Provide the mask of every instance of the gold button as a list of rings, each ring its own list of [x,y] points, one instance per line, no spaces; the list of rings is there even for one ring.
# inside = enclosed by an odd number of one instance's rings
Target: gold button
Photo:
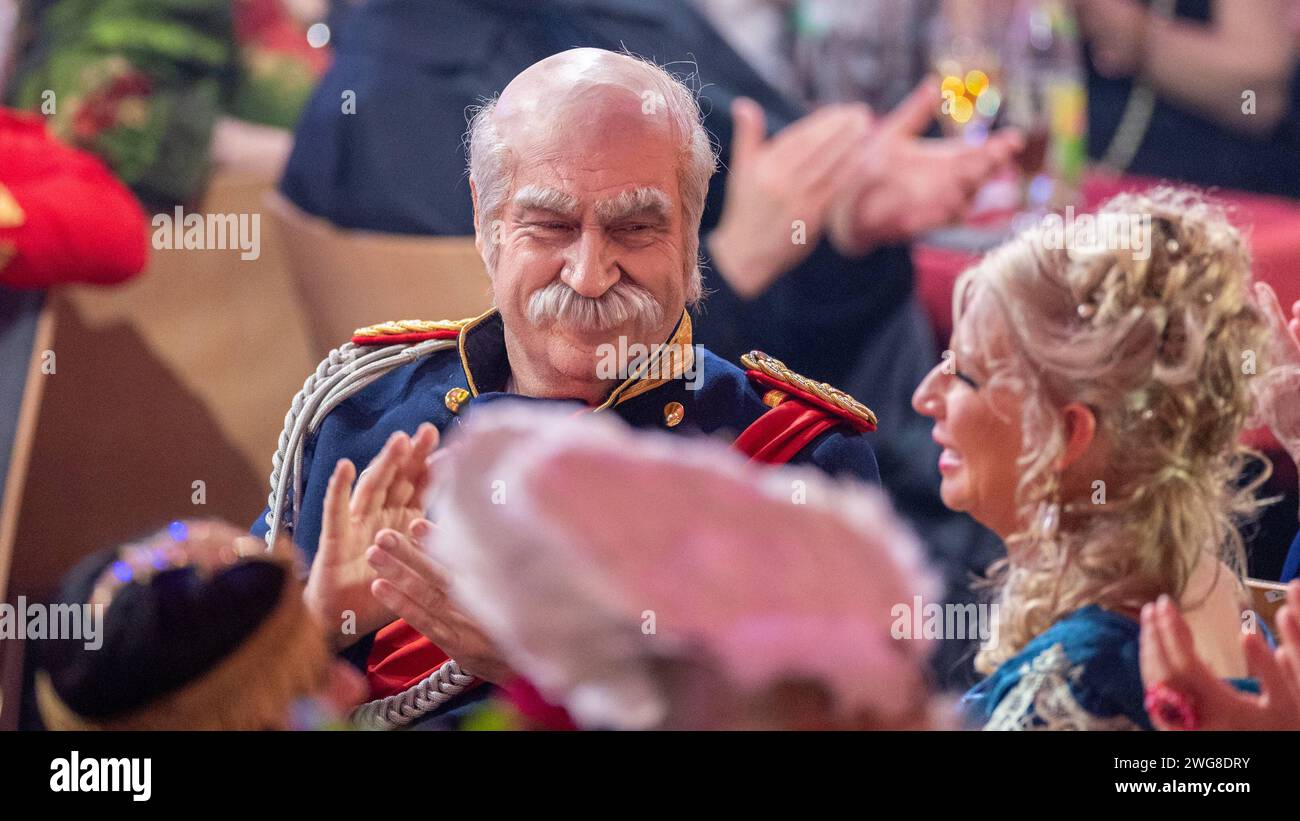
[[[463,404],[470,399],[470,392],[463,388],[457,387],[451,389],[445,394],[444,401],[445,406],[453,413],[457,413]]]
[[[788,397],[788,393],[774,389],[765,393],[762,399],[764,404],[771,408],[775,408]]]
[[[684,417],[684,408],[681,403],[674,401],[665,405],[663,410],[665,423],[667,427],[674,427],[678,425]]]

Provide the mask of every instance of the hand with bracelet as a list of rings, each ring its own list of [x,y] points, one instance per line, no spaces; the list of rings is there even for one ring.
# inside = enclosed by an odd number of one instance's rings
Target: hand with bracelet
[[[1300,582],[1292,582],[1287,589],[1288,603],[1277,612],[1276,625],[1282,644],[1277,650],[1270,650],[1257,632],[1243,633],[1241,641],[1246,653],[1249,672],[1259,683],[1260,693],[1249,693],[1216,676],[1195,651],[1193,633],[1176,605],[1167,595],[1144,606],[1141,612],[1140,658],[1142,677],[1146,690],[1146,709],[1157,730],[1263,730],[1300,729]]]

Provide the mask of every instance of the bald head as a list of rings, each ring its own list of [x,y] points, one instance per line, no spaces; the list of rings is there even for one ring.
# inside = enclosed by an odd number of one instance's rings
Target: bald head
[[[664,116],[669,93],[682,87],[661,69],[631,56],[593,48],[580,48],[563,52],[541,60],[518,74],[503,91],[496,102],[494,117],[498,130],[509,139],[515,130],[532,131],[553,125],[557,120],[632,118],[632,125],[651,130],[668,130],[674,123],[672,117]],[[673,135],[680,139],[689,137],[688,131]],[[698,120],[698,111],[692,111],[693,119]]]
[[[469,157],[469,176],[475,192],[475,225],[485,262],[492,270],[498,253],[490,230],[505,204],[515,195],[514,172],[519,162],[543,158],[578,135],[599,135],[610,152],[625,146],[665,143],[678,156],[676,182],[686,234],[687,267],[691,277],[687,301],[696,301],[701,291],[698,264],[698,234],[708,183],[717,161],[703,124],[694,93],[662,68],[633,56],[592,48],[577,48],[538,61],[517,75],[495,100],[482,107],[472,119],[466,141]],[[588,153],[587,164],[602,162],[601,151]]]

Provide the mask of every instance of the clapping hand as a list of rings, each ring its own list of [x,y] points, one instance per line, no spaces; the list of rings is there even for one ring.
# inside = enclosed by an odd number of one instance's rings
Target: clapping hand
[[[717,228],[709,235],[709,252],[719,273],[740,296],[750,299],[764,292],[778,277],[798,264],[815,248],[824,231],[830,204],[846,182],[845,170],[867,136],[871,122],[870,110],[863,104],[830,104],[800,119],[770,138],[766,137],[764,110],[751,99],[737,98],[732,105],[734,132],[723,211]]]
[[[429,482],[428,461],[440,438],[433,424],[424,423],[413,437],[401,432],[394,433],[352,488],[357,469],[349,460],[339,460],[330,479],[325,498],[320,542],[304,593],[309,608],[333,634],[335,647],[342,647],[394,620],[393,612],[370,593],[375,574],[366,558],[366,551],[384,529],[404,530],[423,515],[423,498]],[[334,625],[352,629],[334,631]]]
[[[394,612],[459,663],[465,672],[499,684],[511,676],[510,670],[501,658],[494,644],[481,628],[449,599],[446,578],[422,545],[436,536],[436,526],[428,520],[418,518],[404,532],[388,528],[380,532],[376,544],[367,551],[367,559],[378,575],[371,587],[376,599]]]
[[[960,138],[924,139],[920,136],[929,127],[939,107],[940,93],[937,78],[927,78],[901,103],[889,113],[856,152],[855,165],[845,172],[853,182],[841,191],[831,209],[827,232],[836,249],[847,256],[860,256],[881,245],[912,240],[919,234],[963,219],[982,185],[1003,171],[1023,148],[1023,137],[1013,129],[997,132],[976,146]]]
[[[1280,610],[1276,619],[1283,645],[1273,653],[1256,632],[1242,634],[1249,673],[1259,681],[1261,691],[1259,695],[1243,692],[1216,676],[1196,654],[1192,632],[1173,601],[1166,596],[1146,605],[1141,612],[1140,660],[1143,681],[1147,689],[1147,709],[1154,725],[1161,730],[1192,729],[1220,730],[1225,729],[1300,729],[1300,582],[1293,582],[1288,589],[1288,605]]]

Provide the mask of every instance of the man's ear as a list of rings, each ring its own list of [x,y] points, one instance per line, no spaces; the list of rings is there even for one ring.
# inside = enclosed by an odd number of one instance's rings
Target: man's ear
[[[1066,440],[1064,452],[1056,465],[1058,470],[1064,470],[1079,460],[1092,444],[1096,434],[1096,416],[1091,408],[1079,402],[1072,402],[1062,409],[1065,425]]]

